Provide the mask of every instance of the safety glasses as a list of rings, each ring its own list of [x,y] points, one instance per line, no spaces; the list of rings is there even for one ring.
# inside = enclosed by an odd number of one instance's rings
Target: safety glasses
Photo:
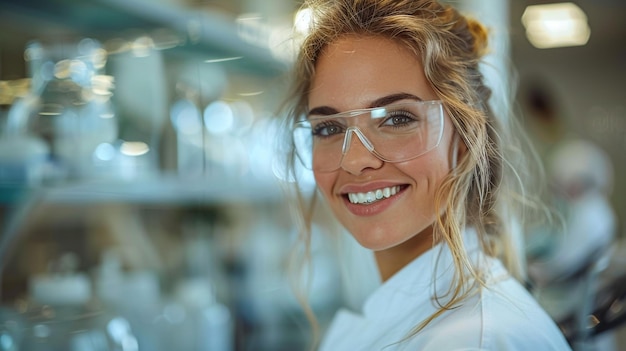
[[[310,116],[306,119],[295,123],[293,129],[293,138],[297,155],[304,166],[309,169],[320,172],[330,172],[339,169],[345,155],[349,152],[354,135],[373,155],[386,162],[401,162],[410,160],[425,154],[438,146],[442,138],[444,127],[444,113],[441,101],[425,101],[400,102],[381,107],[353,110],[331,115],[317,116]]]

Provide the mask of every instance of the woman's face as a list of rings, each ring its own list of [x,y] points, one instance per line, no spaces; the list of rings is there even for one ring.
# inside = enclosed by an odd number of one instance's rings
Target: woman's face
[[[451,165],[451,144],[453,129],[449,118],[445,116],[443,138],[436,148],[417,158],[399,163],[384,162],[368,151],[358,138],[354,137],[339,169],[331,172],[315,172],[316,183],[337,218],[362,246],[377,251],[398,247],[404,244],[414,246],[432,246],[432,227],[436,214],[434,195],[442,180],[449,172]],[[425,77],[420,59],[396,42],[385,38],[349,36],[340,39],[327,46],[319,58],[309,97],[309,110],[328,111],[335,113],[356,109],[370,108],[383,98],[411,95],[423,100],[438,100],[437,96]],[[399,190],[395,195],[368,204],[350,203],[349,194],[374,192],[386,188]]]

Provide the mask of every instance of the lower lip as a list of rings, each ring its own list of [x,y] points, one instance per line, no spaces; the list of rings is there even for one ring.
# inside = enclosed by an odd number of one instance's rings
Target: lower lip
[[[347,197],[344,197],[344,201],[348,210],[353,214],[357,216],[374,216],[379,214],[383,212],[397,201],[403,194],[406,188],[400,191],[393,196],[388,198],[382,199],[370,204],[355,204],[351,203]]]

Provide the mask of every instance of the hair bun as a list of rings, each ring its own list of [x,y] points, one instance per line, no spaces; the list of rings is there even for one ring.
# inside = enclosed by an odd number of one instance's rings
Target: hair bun
[[[473,38],[473,44],[472,48],[475,55],[480,58],[486,54],[488,50],[488,37],[489,33],[487,28],[483,24],[476,20],[468,16],[467,21],[468,28]]]

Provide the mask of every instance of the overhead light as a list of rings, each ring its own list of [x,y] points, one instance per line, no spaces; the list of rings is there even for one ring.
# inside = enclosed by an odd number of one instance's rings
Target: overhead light
[[[526,8],[522,16],[522,22],[526,30],[526,35],[531,44],[538,48],[549,48],[585,45],[588,41],[590,36],[590,29],[587,21],[587,17],[583,10],[572,2],[540,5],[533,5]]]

